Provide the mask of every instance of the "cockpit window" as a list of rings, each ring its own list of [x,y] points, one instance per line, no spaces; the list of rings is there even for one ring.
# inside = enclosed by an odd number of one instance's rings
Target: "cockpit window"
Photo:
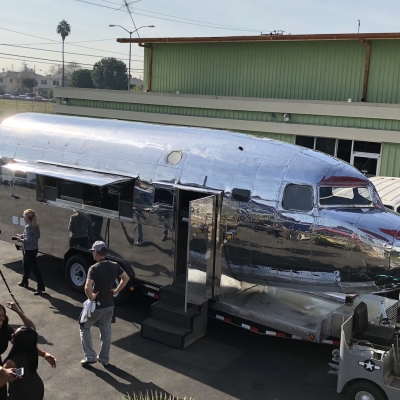
[[[339,206],[343,207],[350,206],[372,206],[373,204],[370,193],[367,187],[320,187],[319,192],[319,204],[322,206]]]
[[[308,186],[300,185],[290,184],[285,187],[282,203],[283,207],[287,210],[302,211],[308,211],[312,210],[313,206],[313,195],[312,188]]]

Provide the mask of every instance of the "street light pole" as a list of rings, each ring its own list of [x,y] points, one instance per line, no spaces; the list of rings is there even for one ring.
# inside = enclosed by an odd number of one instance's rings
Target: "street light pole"
[[[130,91],[130,87],[131,71],[131,43],[132,45],[131,41],[129,44],[129,62],[128,79],[128,89],[126,90]],[[134,32],[129,32],[130,34],[130,40],[132,37],[132,33]]]
[[[146,26],[142,26],[138,28],[133,31],[130,31],[120,25],[118,25],[110,24],[109,27],[119,27],[123,29],[130,34],[130,39],[132,39],[132,34],[136,32],[140,29],[146,27],[150,28],[154,28],[155,27],[154,25]],[[130,91],[130,79],[131,73],[130,75],[131,67],[131,45],[132,43],[130,41],[129,48],[129,54],[128,73],[128,89],[126,90]]]

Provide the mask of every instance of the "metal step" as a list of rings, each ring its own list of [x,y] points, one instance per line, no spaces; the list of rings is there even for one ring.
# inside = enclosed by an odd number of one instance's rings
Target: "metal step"
[[[200,314],[197,306],[188,307],[187,313],[185,313],[183,307],[173,304],[160,301],[151,305],[151,314],[152,318],[162,321],[170,323],[188,329],[193,329],[193,319]]]
[[[168,285],[161,288],[160,289],[160,301],[161,301],[165,303],[173,304],[181,307],[183,311],[185,304],[185,287],[173,285]]]
[[[156,320],[151,318],[142,323],[141,336],[145,338],[154,340],[173,347],[180,349],[185,349],[185,337],[191,333],[191,330],[163,321]]]

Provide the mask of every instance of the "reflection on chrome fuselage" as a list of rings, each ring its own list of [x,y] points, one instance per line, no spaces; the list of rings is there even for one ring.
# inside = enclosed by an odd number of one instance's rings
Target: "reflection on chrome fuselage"
[[[69,248],[68,225],[73,209],[79,207],[86,212],[91,222],[89,242],[99,238],[107,241],[112,256],[131,265],[138,279],[161,286],[173,282],[186,267],[185,253],[189,251],[193,269],[209,273],[211,266],[219,285],[222,281],[221,273],[238,281],[312,291],[375,292],[381,284],[392,285],[398,281],[400,268],[400,218],[384,209],[375,189],[368,179],[350,165],[321,153],[285,143],[249,137],[245,135],[193,128],[162,126],[116,121],[70,117],[23,114],[6,119],[0,126],[1,196],[0,222],[5,238],[24,228],[15,219],[25,207],[35,208],[39,216],[42,234],[40,251],[62,257]],[[85,182],[85,174],[98,174],[89,183],[107,188],[96,192],[113,197],[112,208],[102,204],[101,198],[90,202],[84,197],[93,195],[83,189],[82,202],[74,205],[75,200],[64,193],[62,199],[56,184],[46,189],[41,179],[51,173],[52,167],[71,173],[63,175],[63,180]],[[219,199],[196,205],[196,214],[188,222],[191,200],[214,195]],[[179,149],[183,156],[175,165],[168,164],[168,155],[171,149]],[[125,179],[107,190],[111,175]],[[46,198],[46,190],[50,190],[54,199]],[[182,197],[182,191],[190,194]]]

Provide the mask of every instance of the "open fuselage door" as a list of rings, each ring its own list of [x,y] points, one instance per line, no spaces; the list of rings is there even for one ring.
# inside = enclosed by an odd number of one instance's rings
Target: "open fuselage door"
[[[215,296],[219,295],[221,272],[221,258],[222,251],[220,241],[219,229],[221,196],[217,194],[216,194],[190,201],[189,205],[189,209],[187,257],[186,282],[186,290],[185,307],[187,307],[187,303],[193,303],[200,304]]]

